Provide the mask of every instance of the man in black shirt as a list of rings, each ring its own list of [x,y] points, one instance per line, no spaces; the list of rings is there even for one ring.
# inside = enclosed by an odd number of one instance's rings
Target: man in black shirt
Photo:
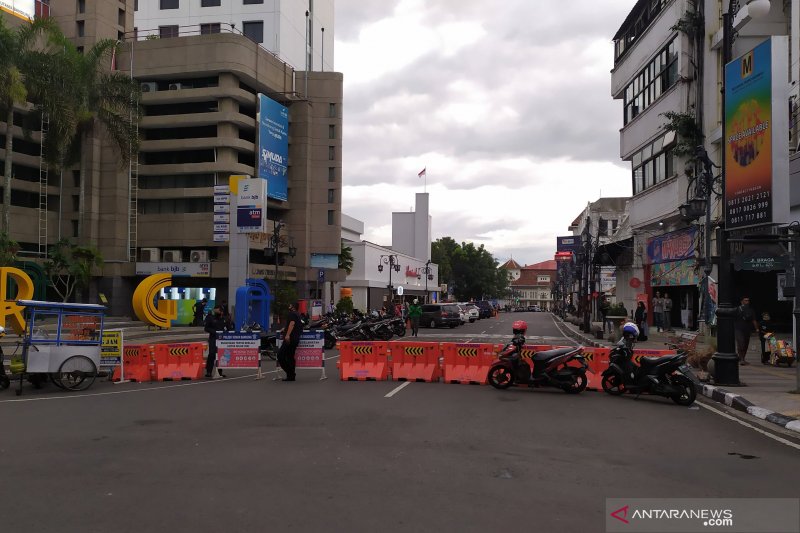
[[[750,306],[750,298],[745,296],[741,300],[741,304],[737,309],[738,313],[735,322],[735,335],[737,351],[741,366],[750,364],[745,360],[747,353],[751,336],[754,331],[758,331],[758,325],[755,319],[755,313]]]
[[[287,324],[282,335],[283,342],[277,354],[277,360],[280,366],[287,375],[282,381],[295,381],[296,376],[295,369],[295,353],[300,340],[303,325],[294,305],[290,303],[287,319]]]
[[[204,330],[209,334],[208,345],[208,352],[205,377],[210,379],[213,375],[213,370],[216,362],[217,350],[216,342],[217,340],[217,332],[222,331],[226,331],[229,329],[223,317],[223,310],[221,305],[217,305],[205,319],[204,324]],[[221,377],[225,377],[221,369],[218,368],[218,372]]]

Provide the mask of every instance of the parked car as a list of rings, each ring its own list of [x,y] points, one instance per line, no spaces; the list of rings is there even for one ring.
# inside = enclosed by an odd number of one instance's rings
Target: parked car
[[[493,315],[494,311],[493,307],[489,301],[478,301],[474,304],[478,307],[479,311],[480,318],[489,318]]]
[[[468,314],[465,308],[462,304],[457,304],[457,305],[459,309],[460,320],[460,324],[463,325],[467,323],[469,319]]]
[[[461,304],[466,310],[468,315],[468,319],[470,323],[474,322],[480,318],[480,312],[478,308],[475,304],[470,303]]]
[[[419,323],[424,326],[433,328],[441,326],[446,326],[453,328],[460,324],[460,310],[457,304],[427,304],[422,306],[422,315]]]

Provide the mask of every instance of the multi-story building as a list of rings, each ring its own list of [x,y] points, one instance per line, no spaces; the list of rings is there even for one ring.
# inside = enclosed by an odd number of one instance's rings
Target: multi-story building
[[[556,260],[550,260],[525,266],[520,268],[520,276],[510,283],[514,302],[513,306],[526,307],[531,306],[537,306],[543,311],[551,311],[553,307],[553,296],[552,285],[556,278]]]
[[[295,280],[300,298],[322,298],[319,271],[324,268],[326,282],[341,279],[335,260],[340,251],[342,100],[342,75],[331,71],[299,72],[251,39],[220,27],[220,32],[177,32],[155,38],[137,37],[133,29],[133,2],[85,2],[53,4],[51,12],[66,35],[84,50],[101,38],[127,38],[115,61],[118,68],[134,76],[142,86],[141,150],[129,168],[120,168],[119,157],[98,128],[83,149],[87,180],[83,202],[79,197],[79,172],[73,169],[56,176],[39,172],[37,134],[26,145],[20,130],[15,147],[15,196],[12,200],[13,236],[26,250],[41,253],[60,236],[96,245],[106,261],[97,289],[108,297],[113,313],[129,313],[131,293],[143,275],[166,269],[184,275],[173,279],[174,286],[217,290],[223,300],[229,292],[228,281],[230,261],[228,243],[215,232],[215,193],[227,187],[231,175],[257,176],[259,93],[285,107],[288,115],[288,160],[286,197],[267,201],[267,230],[250,238],[248,264],[250,277]],[[273,226],[282,229],[277,251],[271,248]],[[43,184],[49,201],[41,209],[37,194]],[[47,213],[44,236],[36,224],[42,211]]]
[[[136,0],[135,30],[139,37],[154,36],[175,36],[177,32],[198,34],[217,33],[226,29],[241,33],[277,56],[296,70],[320,71],[332,71],[334,63],[334,0],[224,0]]]

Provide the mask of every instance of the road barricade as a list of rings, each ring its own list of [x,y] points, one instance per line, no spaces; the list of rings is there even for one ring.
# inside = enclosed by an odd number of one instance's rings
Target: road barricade
[[[151,381],[151,371],[150,367],[152,359],[152,346],[144,344],[139,345],[131,344],[126,344],[123,351],[124,379],[135,382],[146,382]],[[121,378],[121,368],[118,364],[114,370],[112,376],[112,381],[119,381]]]
[[[586,375],[588,380],[587,389],[592,390],[602,390],[602,373],[609,367],[609,362],[610,348],[584,346],[583,349],[583,354],[588,365],[588,370]]]
[[[378,341],[341,341],[339,345],[340,359],[338,364],[341,380],[362,381],[381,381],[388,380],[389,367],[388,358],[388,342]]]
[[[443,379],[447,383],[488,384],[488,371],[496,356],[495,345],[485,343],[441,343],[441,350],[444,362],[443,371]]]
[[[398,381],[435,382],[441,377],[441,369],[439,364],[440,352],[439,343],[423,342],[397,341],[388,343],[391,360],[391,379]]]
[[[155,381],[191,380],[202,379],[205,365],[204,355],[205,343],[181,343],[179,344],[159,344],[154,346],[155,376]]]

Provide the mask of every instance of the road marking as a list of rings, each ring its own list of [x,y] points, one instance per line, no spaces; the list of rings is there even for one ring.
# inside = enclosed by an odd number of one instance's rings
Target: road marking
[[[575,341],[567,334],[564,331],[553,316],[551,316],[551,318],[553,322],[556,327],[562,334],[567,341],[571,341],[574,342],[575,346],[580,346],[580,343],[579,343]]]
[[[393,396],[401,390],[407,386],[411,384],[411,382],[410,381],[406,381],[385,395],[386,398],[389,398]]]
[[[201,381],[194,381],[186,383],[141,389],[134,389],[119,391],[96,393],[53,396],[30,398],[20,398],[16,399],[0,400],[0,404],[4,403],[27,402],[51,400],[64,399],[74,399],[133,393],[151,392],[190,386],[207,385],[215,383],[227,382],[241,380],[249,378],[254,378],[259,374],[250,374],[250,375],[222,378],[218,378]],[[262,374],[271,374],[279,372],[279,369],[268,371],[262,371]],[[324,358],[325,361],[337,358],[340,356],[338,355]]]
[[[794,448],[800,450],[800,444],[795,443],[766,431],[726,413],[700,402],[696,402],[696,405],[713,412],[723,417],[736,422],[781,443]]]

